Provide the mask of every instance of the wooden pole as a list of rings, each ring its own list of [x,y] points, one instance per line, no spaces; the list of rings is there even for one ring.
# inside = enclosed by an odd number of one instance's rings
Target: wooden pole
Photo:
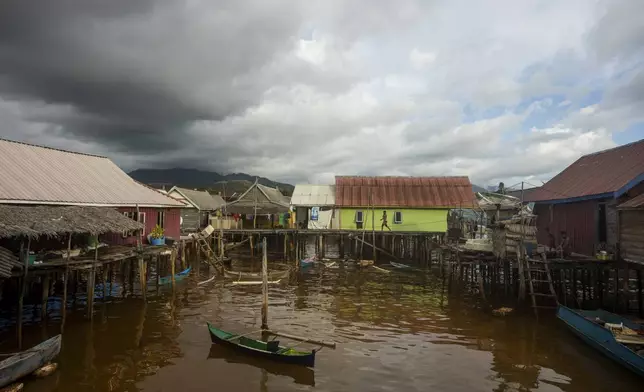
[[[23,313],[24,297],[26,286],[27,277],[29,264],[30,242],[31,238],[28,238],[26,249],[21,249],[21,254],[23,258],[23,263],[24,268],[23,275],[21,283],[18,310],[18,346],[21,351],[22,347],[22,331]]]
[[[261,325],[262,330],[268,329],[268,284],[267,261],[267,252],[266,237],[263,240],[263,246],[262,269],[262,293],[263,297],[262,306],[262,327]]]
[[[41,316],[41,320],[44,321],[45,320],[47,316],[47,312],[48,300],[50,288],[50,279],[49,275],[45,275],[43,278],[42,289],[42,295]]]
[[[96,265],[98,257],[98,247],[95,248],[94,260],[91,268],[89,274],[87,285],[87,309],[90,320],[93,319],[93,308],[95,289]]]
[[[62,303],[62,310],[61,335],[63,332],[66,319],[67,290],[68,290],[69,266],[70,257],[71,251],[71,247],[72,233],[70,233],[68,237],[68,242],[66,259],[64,277],[64,283]]]
[[[187,268],[186,259],[186,244],[185,240],[182,240],[181,243],[181,258],[182,270],[184,270]]]
[[[225,255],[225,245],[223,241],[223,235],[224,235],[223,231],[223,227],[220,227],[219,240],[220,258],[222,263]]]
[[[171,280],[172,288],[174,291],[176,282],[175,275],[176,264],[177,250],[176,248],[173,248],[170,260],[171,268]]]
[[[372,244],[374,245],[372,249],[373,249],[373,258],[374,262],[376,261],[377,247],[375,247],[376,242],[375,231],[375,209],[371,191],[370,192],[370,201],[372,213]]]

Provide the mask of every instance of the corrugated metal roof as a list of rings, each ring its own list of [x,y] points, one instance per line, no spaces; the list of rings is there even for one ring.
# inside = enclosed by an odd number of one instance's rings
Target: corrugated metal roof
[[[226,204],[225,208],[228,212],[248,214],[256,212],[259,213],[276,213],[289,211],[290,205],[290,198],[282,194],[278,189],[265,186],[256,182],[236,200]]]
[[[330,206],[335,205],[335,185],[320,185],[296,184],[291,200],[291,205],[296,206]]]
[[[134,206],[151,207],[156,206],[181,207],[183,204],[157,191],[135,181],[124,172],[108,158],[38,146],[0,139],[0,203],[23,204],[51,204],[113,206]]]
[[[372,204],[377,207],[441,208],[452,207],[472,208],[477,206],[477,201],[468,177],[361,177],[340,176],[336,178],[336,206],[370,206],[370,193]]]
[[[644,194],[635,197],[619,205],[618,208],[622,209],[623,208],[640,208],[644,207]]]
[[[524,201],[546,201],[585,197],[614,193],[618,191],[640,176],[644,176],[644,139],[637,142],[583,156],[545,184],[532,194]]]
[[[205,211],[210,211],[215,210],[219,208],[225,204],[225,202],[221,196],[217,195],[211,195],[209,192],[177,187],[173,187],[169,193],[175,190],[181,194],[193,205],[199,209]]]

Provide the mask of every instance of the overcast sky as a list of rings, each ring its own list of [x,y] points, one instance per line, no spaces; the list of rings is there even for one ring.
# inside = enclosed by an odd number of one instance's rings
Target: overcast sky
[[[542,0],[463,1],[399,0],[326,0],[322,1],[200,0],[3,0],[0,4],[0,137],[108,156],[126,170],[147,167],[191,167],[226,172],[240,171],[289,182],[329,183],[335,174],[386,175],[469,175],[474,183],[485,185],[503,181],[508,185],[524,180],[538,185],[584,154],[644,138],[644,1]]]

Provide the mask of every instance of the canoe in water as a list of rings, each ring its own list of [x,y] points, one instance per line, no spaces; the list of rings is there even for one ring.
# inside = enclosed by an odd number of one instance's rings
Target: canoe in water
[[[275,341],[265,342],[260,340],[256,340],[243,335],[238,335],[221,330],[208,323],[208,327],[212,342],[213,343],[225,345],[245,353],[251,355],[285,363],[310,367],[314,367],[316,351],[301,351],[279,345],[279,341]]]
[[[236,271],[224,270],[224,275],[226,278],[240,280],[262,280],[262,275],[260,272],[256,273]],[[268,280],[276,280],[285,279],[289,278],[290,270],[285,270],[281,271],[268,271]]]
[[[175,275],[175,281],[181,280],[189,274],[191,270],[191,266],[186,269],[176,274]],[[172,282],[172,280],[171,276],[166,276],[168,277],[162,277],[159,279],[159,283],[162,284],[168,284]]]
[[[575,334],[596,350],[628,369],[644,377],[644,353],[635,351],[632,347],[640,347],[644,345],[644,327],[624,317],[602,310],[574,310],[559,304],[556,316]]]
[[[0,362],[0,388],[4,387],[32,373],[53,360],[59,354],[61,347],[61,335],[57,335],[29,349],[14,355]]]

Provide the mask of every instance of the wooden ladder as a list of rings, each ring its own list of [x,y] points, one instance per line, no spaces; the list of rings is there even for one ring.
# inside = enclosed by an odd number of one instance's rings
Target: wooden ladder
[[[528,261],[526,264],[528,274],[529,292],[534,310],[537,315],[540,308],[547,309],[555,309],[559,306],[558,297],[553,284],[548,261],[544,252],[541,258],[541,260]],[[548,283],[548,292],[539,292],[535,291],[535,287],[541,287],[540,283]],[[555,303],[552,305],[547,305],[539,304],[537,300],[540,297],[549,300]]]
[[[195,239],[202,253],[205,255],[207,262],[217,269],[219,272],[223,273],[224,267],[222,261],[218,259],[213,250],[208,243],[202,232],[196,235],[195,234]]]

